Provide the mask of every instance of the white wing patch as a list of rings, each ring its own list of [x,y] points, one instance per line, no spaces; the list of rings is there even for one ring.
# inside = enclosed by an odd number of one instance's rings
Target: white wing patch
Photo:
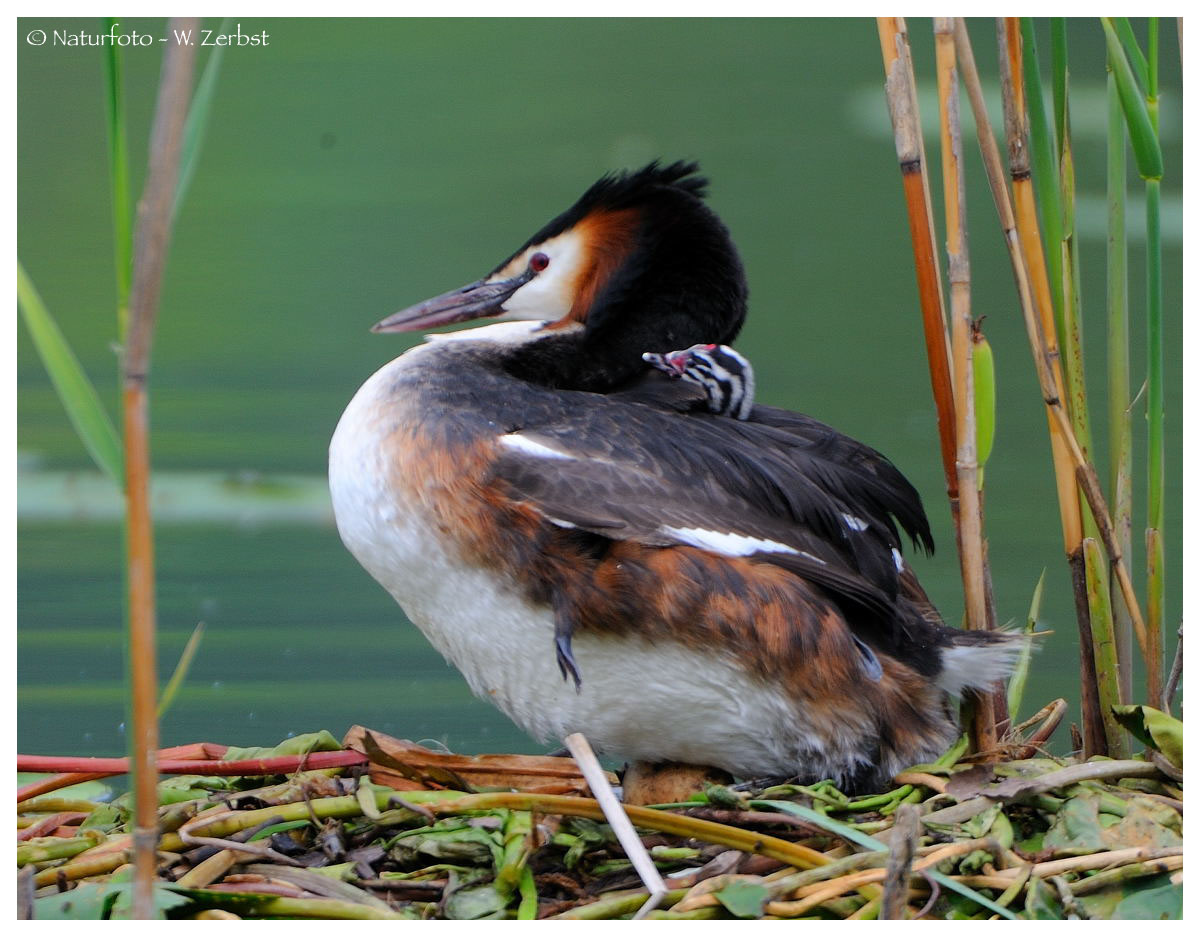
[[[864,520],[858,517],[849,514],[843,513],[843,518],[848,528],[854,531],[865,531],[868,526]]]
[[[898,572],[904,572],[904,560],[899,550],[895,548],[891,548],[892,555],[895,566]]]
[[[759,538],[728,532],[723,532],[700,528],[678,528],[663,525],[659,529],[660,533],[679,540],[686,544],[730,556],[746,556],[761,552],[799,554],[799,551],[785,544],[767,539]]]
[[[572,454],[544,445],[518,433],[510,433],[499,437],[498,441],[503,446],[530,456],[546,459],[571,460],[575,458]]]

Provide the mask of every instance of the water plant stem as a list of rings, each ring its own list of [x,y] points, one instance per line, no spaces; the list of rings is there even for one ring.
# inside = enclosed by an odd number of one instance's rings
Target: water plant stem
[[[989,622],[982,527],[982,509],[979,492],[973,378],[972,329],[969,256],[966,219],[966,205],[953,18],[938,17],[934,22],[940,118],[948,268],[951,297],[950,313],[956,448],[955,465],[959,503],[957,521],[960,564],[964,590],[968,630],[986,630]],[[984,752],[996,749],[996,719],[990,695],[977,695],[971,721],[973,750]]]
[[[153,885],[156,862],[157,774],[155,759],[158,746],[153,532],[149,503],[149,447],[147,381],[151,346],[170,233],[170,214],[177,177],[184,119],[188,109],[195,49],[191,44],[167,42],[151,136],[148,174],[135,229],[129,327],[122,362],[125,462],[127,589],[128,598],[132,760],[135,766],[135,800],[133,917],[143,920],[153,917]],[[177,35],[179,30],[197,30],[199,23],[196,19],[172,19],[168,24],[168,36]]]
[[[947,343],[945,307],[939,264],[934,246],[932,208],[911,59],[905,24],[902,18],[882,17],[877,20],[886,79],[886,88],[909,221],[928,362],[935,403],[941,456],[952,513],[957,516],[959,502],[957,473],[955,467],[955,413]]]
[[[997,25],[1000,44],[1000,76],[1016,228],[1046,342],[1054,383],[1060,398],[1065,393],[1055,319],[1055,306],[1038,217],[1029,152],[1029,124],[1025,102],[1025,84],[1022,71],[1023,61],[1020,52],[1020,22],[1015,18],[1000,19]],[[1049,433],[1059,504],[1065,551],[1069,555],[1077,548],[1082,535],[1079,500],[1068,448],[1051,413],[1047,410]],[[1046,213],[1053,216],[1053,232],[1047,227],[1047,237],[1053,237],[1061,225],[1057,208],[1057,188],[1051,187],[1053,210]],[[1056,174],[1052,161],[1047,171]],[[1044,174],[1039,164],[1039,181]]]
[[[1109,464],[1110,499],[1116,536],[1125,555],[1132,556],[1132,438],[1126,220],[1126,178],[1127,164],[1122,113],[1109,54],[1107,81],[1107,248],[1106,259],[1107,281],[1107,345]],[[1120,675],[1122,701],[1129,702],[1132,690],[1132,627],[1128,610],[1119,591],[1112,587],[1114,636]],[[1115,586],[1115,580],[1110,571],[1110,580]]]
[[[1109,60],[1137,169],[1146,184],[1147,252],[1147,384],[1148,456],[1146,544],[1147,550],[1147,632],[1141,646],[1146,661],[1148,698],[1160,699],[1162,686],[1162,634],[1165,591],[1163,535],[1165,482],[1162,317],[1162,278],[1160,212],[1160,186],[1164,168],[1158,129],[1157,69],[1157,18],[1148,19],[1148,52],[1141,86],[1119,37],[1119,24],[1110,18],[1102,18]],[[1136,54],[1137,48],[1126,25],[1127,42]]]
[[[119,340],[123,342],[127,329],[132,266],[132,213],[130,208],[128,156],[121,60],[121,46],[114,41],[105,47],[106,111],[109,148],[109,175],[111,192],[114,257],[117,291],[117,323]],[[104,18],[104,26],[108,32],[115,33],[118,23],[112,18]]]

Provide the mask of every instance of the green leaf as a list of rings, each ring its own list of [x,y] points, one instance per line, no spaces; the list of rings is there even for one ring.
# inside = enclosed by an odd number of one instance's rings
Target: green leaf
[[[108,833],[125,823],[128,818],[128,811],[114,804],[105,804],[91,811],[79,826],[80,830],[95,829]]]
[[[1061,904],[1053,887],[1041,879],[1035,877],[1030,879],[1025,902],[1025,910],[1021,917],[1033,920],[1063,920]]]
[[[460,825],[456,828],[437,829],[428,828],[395,838],[389,850],[391,857],[403,865],[412,865],[420,861],[420,856],[427,856],[453,863],[494,866],[502,861],[502,850],[496,836],[478,827],[462,825],[462,818],[450,818]]]
[[[160,720],[169,709],[184,681],[199,646],[204,630],[204,622],[198,622],[183,651],[167,684],[160,695],[157,715]]]
[[[172,225],[177,216],[193,177],[201,149],[211,110],[211,106],[224,53],[225,46],[217,46],[212,51],[195,89],[184,126],[179,171],[171,214]],[[230,21],[228,17],[222,22],[219,32],[224,34]]]
[[[34,915],[36,919],[48,920],[104,920],[127,917],[132,904],[132,883],[112,881],[105,883],[84,883],[67,892],[34,899]],[[189,899],[169,889],[160,883],[155,883],[153,894],[153,904],[157,918],[163,918],[168,910],[188,903]]]
[[[1183,886],[1167,883],[1157,887],[1139,890],[1123,898],[1113,911],[1112,918],[1118,920],[1181,920],[1183,916]]]
[[[1010,678],[1007,695],[1009,712],[1013,723],[1016,723],[1026,684],[1031,663],[1033,650],[1033,640],[1026,641],[1021,650]],[[1024,633],[1031,636],[1034,632],[1039,618],[1045,578],[1045,569],[1044,567],[1032,595]]]
[[[1103,828],[1102,835],[1106,848],[1113,849],[1140,847],[1151,849],[1171,848],[1183,845],[1179,823],[1179,814],[1164,805],[1142,797],[1134,797],[1125,802],[1126,812],[1122,818],[1110,817],[1115,822]]]
[[[517,921],[537,921],[538,900],[537,883],[533,879],[533,871],[526,865],[521,871],[521,880],[516,887],[521,897],[521,902],[517,906]]]
[[[475,920],[498,916],[507,906],[509,898],[499,893],[492,883],[457,889],[444,903],[444,914],[447,919],[456,920]]]
[[[1111,22],[1125,52],[1132,70],[1137,81],[1139,90],[1144,96],[1149,86],[1148,77],[1149,73],[1147,61],[1138,44],[1129,21],[1127,17],[1114,17]]]
[[[326,730],[302,734],[287,739],[271,748],[258,747],[238,748],[231,746],[221,760],[236,761],[254,759],[262,759],[292,755],[301,755],[316,751],[339,751],[342,747],[336,738]]]
[[[1106,848],[1102,834],[1099,817],[1099,804],[1097,798],[1090,796],[1076,796],[1068,799],[1055,817],[1052,825],[1044,837],[1044,848],[1066,855],[1083,855],[1102,851]]]
[[[763,884],[739,879],[731,882],[714,893],[717,900],[734,916],[744,919],[754,919],[761,918],[765,904],[769,896],[768,890]]]
[[[1146,180],[1162,179],[1163,171],[1162,152],[1146,101],[1139,93],[1131,67],[1110,18],[1102,18],[1112,71],[1116,84],[1139,174]]]
[[[17,289],[20,309],[36,348],[72,424],[88,452],[99,467],[123,490],[123,457],[117,432],[95,389],[22,266],[18,260]]]
[[[1173,766],[1182,769],[1183,753],[1183,722],[1153,707],[1140,705],[1118,705],[1111,707],[1118,721],[1140,741],[1162,753]]]
[[[270,837],[277,833],[283,832],[308,826],[312,822],[307,819],[299,819],[301,820],[286,821],[271,825],[260,830],[251,837],[247,842],[253,842]]]

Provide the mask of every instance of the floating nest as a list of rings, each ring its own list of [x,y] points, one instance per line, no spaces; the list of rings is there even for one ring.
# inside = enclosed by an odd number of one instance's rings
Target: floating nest
[[[1182,781],[1178,773],[1151,760],[1072,762],[1043,757],[973,765],[959,762],[960,751],[896,777],[896,787],[877,796],[849,798],[830,783],[710,786],[672,804],[625,808],[668,889],[647,912],[650,894],[610,829],[572,759],[548,756],[453,756],[355,727],[341,743],[325,732],[294,739],[272,750],[240,750],[205,744],[162,752],[163,772],[187,771],[162,782],[156,910],[166,918],[479,919],[620,919],[639,914],[660,919],[1081,918],[1161,919],[1182,917]],[[112,760],[73,759],[72,773],[26,785],[18,803],[19,913],[24,917],[116,918],[129,915],[131,883],[128,795],[104,803],[102,782],[62,789],[66,783],[113,772]]]

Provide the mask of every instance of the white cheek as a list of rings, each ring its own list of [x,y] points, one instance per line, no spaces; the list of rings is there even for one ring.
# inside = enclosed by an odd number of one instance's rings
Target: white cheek
[[[497,318],[521,320],[532,319],[547,321],[557,320],[565,316],[570,309],[573,298],[560,277],[550,277],[547,270],[513,294],[503,305],[503,313]]]
[[[525,319],[558,320],[570,311],[575,298],[574,294],[578,273],[584,261],[585,245],[578,231],[568,231],[541,244],[532,246],[513,266],[525,270],[529,256],[536,252],[544,253],[549,259],[549,266],[516,292],[503,304],[502,319]]]

